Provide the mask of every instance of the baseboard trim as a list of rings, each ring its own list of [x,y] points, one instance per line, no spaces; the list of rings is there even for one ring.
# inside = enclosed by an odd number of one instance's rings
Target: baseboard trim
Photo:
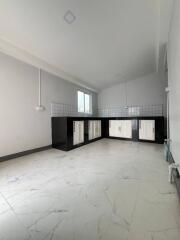
[[[29,150],[28,150],[21,152],[8,155],[1,157],[0,158],[0,162],[1,162],[9,160],[16,158],[17,158],[31,154],[38,152],[44,151],[52,148],[52,145],[50,145],[42,147]]]

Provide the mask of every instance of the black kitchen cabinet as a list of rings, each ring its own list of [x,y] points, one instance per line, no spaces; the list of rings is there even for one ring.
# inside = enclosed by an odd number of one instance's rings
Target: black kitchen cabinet
[[[102,138],[107,138],[120,139],[134,141],[141,141],[159,143],[161,144],[164,143],[164,117],[116,117],[104,118],[82,117],[52,117],[52,146],[55,148],[67,151],[84,145],[98,140]],[[94,128],[95,133],[88,133]],[[97,126],[101,126],[101,129],[97,129],[96,130]],[[95,134],[97,130],[98,134]],[[90,137],[90,135],[95,137]],[[95,123],[100,122],[97,124]],[[94,122],[94,124],[91,123]],[[111,125],[114,124],[114,126]]]
[[[63,150],[67,151],[81,146],[98,140],[104,137],[104,131],[103,133],[104,125],[101,120],[101,118],[97,118],[79,117],[52,117],[52,147],[62,150]],[[101,121],[101,136],[95,137],[93,139],[89,140],[89,121],[98,121],[96,120]],[[83,134],[81,131],[80,135],[83,135],[83,140],[82,142],[82,136],[76,136],[78,135],[78,131],[77,131],[77,135],[75,129],[77,125],[77,129],[78,129],[78,123],[80,132],[82,129],[82,124],[83,126]],[[76,140],[80,138],[80,141]]]
[[[127,140],[136,141],[148,142],[152,142],[162,144],[164,143],[164,117],[115,117],[113,118],[105,118],[107,122],[106,125],[106,137],[110,138]],[[130,138],[116,137],[110,136],[110,131],[109,133],[110,127],[110,121],[115,121],[115,120],[119,121],[131,120],[132,126],[132,137]],[[148,121],[152,121],[154,122],[154,126],[152,129],[154,132],[154,139],[141,139],[140,137],[141,121],[145,121],[144,122]]]

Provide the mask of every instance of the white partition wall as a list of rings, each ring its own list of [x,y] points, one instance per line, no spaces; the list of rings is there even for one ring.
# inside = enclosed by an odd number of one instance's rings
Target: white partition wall
[[[127,138],[131,139],[132,137],[132,121],[130,120],[110,120],[109,123],[109,136],[112,137]]]
[[[84,142],[84,121],[73,121],[73,145],[76,145]]]
[[[179,68],[180,62],[180,33],[179,29],[180,23],[180,1],[178,0],[174,0],[173,10],[173,14],[171,22],[171,27],[169,36],[168,53],[168,86],[170,91],[169,92],[169,107],[170,129],[171,150],[173,157],[176,164],[179,164],[179,174],[180,172],[180,135],[179,131],[180,127],[180,109],[179,105],[180,101],[180,66]]]

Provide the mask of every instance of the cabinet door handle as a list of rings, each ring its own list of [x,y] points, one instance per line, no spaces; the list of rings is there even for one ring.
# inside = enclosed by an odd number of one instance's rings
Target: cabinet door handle
[[[73,122],[73,132],[75,132],[75,122]]]
[[[139,120],[139,127],[141,130],[141,120]]]

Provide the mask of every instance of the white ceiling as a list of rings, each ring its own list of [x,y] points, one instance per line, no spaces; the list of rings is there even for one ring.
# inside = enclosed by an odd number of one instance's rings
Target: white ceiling
[[[126,80],[131,80],[146,74],[153,73],[156,69],[159,39],[158,40],[159,22],[159,0],[0,0],[0,39],[6,40],[10,42],[15,46],[20,48],[46,62],[60,71],[67,73],[78,82],[83,83],[87,86],[91,86],[97,89],[101,89],[107,86]],[[63,17],[68,10],[72,11],[76,18],[72,24],[66,23]]]

